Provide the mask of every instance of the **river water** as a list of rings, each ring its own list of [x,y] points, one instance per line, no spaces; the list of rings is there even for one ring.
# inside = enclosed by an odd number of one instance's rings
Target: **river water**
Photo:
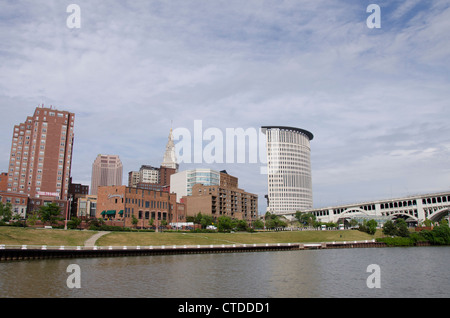
[[[415,247],[397,248],[368,248],[237,253],[148,256],[12,261],[0,263],[0,297],[49,297],[80,298],[110,297],[121,298],[131,297],[190,298],[204,297],[213,298],[291,298],[314,297],[450,297],[450,247]],[[71,263],[79,266],[79,278],[80,288],[69,288],[67,281],[72,279],[75,272],[67,272],[67,268]],[[367,271],[370,264],[377,264],[379,270],[375,272]],[[379,288],[368,288],[368,282],[379,282]]]

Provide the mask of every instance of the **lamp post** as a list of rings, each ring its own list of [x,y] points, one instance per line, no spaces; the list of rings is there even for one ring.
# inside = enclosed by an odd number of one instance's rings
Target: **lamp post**
[[[69,197],[67,201],[66,202],[66,206],[65,219],[65,223],[64,230],[67,230],[68,217],[69,211],[69,205],[71,205],[72,197]]]

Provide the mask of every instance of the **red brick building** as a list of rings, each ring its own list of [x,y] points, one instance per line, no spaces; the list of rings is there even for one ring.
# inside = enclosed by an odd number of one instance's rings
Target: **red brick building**
[[[54,200],[68,200],[69,181],[71,173],[72,152],[74,135],[74,114],[67,111],[61,111],[54,108],[37,107],[33,115],[27,117],[25,121],[14,126],[8,171],[7,191],[29,195],[31,197]]]
[[[153,226],[160,226],[163,220],[169,224],[175,222],[185,222],[184,205],[176,202],[176,194],[160,191],[148,190],[124,186],[103,186],[98,188],[97,201],[96,217],[106,220],[113,221],[115,225],[121,224],[126,227],[150,228],[150,220],[153,219]],[[133,223],[133,216],[139,221],[135,226]]]

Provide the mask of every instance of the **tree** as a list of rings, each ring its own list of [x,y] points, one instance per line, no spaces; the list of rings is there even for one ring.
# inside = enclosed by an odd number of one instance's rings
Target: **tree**
[[[234,223],[232,219],[230,217],[226,216],[223,215],[218,218],[218,231],[222,232],[226,232],[232,230],[234,227]]]
[[[238,231],[246,231],[248,226],[247,225],[246,221],[244,220],[238,220],[236,223],[236,227]]]
[[[12,218],[12,205],[9,201],[5,204],[4,205],[1,201],[0,203],[0,217],[2,220],[7,222],[8,221]]]
[[[406,221],[402,218],[398,218],[395,222],[395,223],[397,230],[397,235],[403,237],[409,237],[409,232],[408,227]]]
[[[287,224],[285,220],[282,220],[280,216],[275,214],[270,214],[272,213],[268,212],[265,215],[265,224],[266,228],[270,228],[268,229],[275,228],[286,227]]]
[[[70,221],[68,223],[68,228],[72,229],[76,229],[80,225],[82,221],[81,219],[76,217],[72,217]]]
[[[307,226],[314,226],[314,225],[316,221],[316,216],[310,213],[306,213],[298,211],[297,211],[295,216],[300,223]]]
[[[213,219],[212,216],[208,215],[202,215],[201,220],[200,218],[200,223],[203,229],[207,227],[207,226],[212,224],[213,223]]]
[[[135,229],[138,223],[138,220],[134,215],[133,213],[132,216],[132,223],[135,227]]]
[[[40,218],[44,223],[49,222],[50,224],[54,224],[55,223],[57,218],[60,214],[60,208],[57,204],[53,203],[49,203],[51,204],[44,205],[40,207],[39,212]]]
[[[260,229],[264,228],[264,224],[261,220],[257,219],[259,220],[255,220],[253,223],[253,227],[256,229]]]
[[[374,235],[376,231],[377,225],[377,221],[372,219],[368,221],[366,220],[365,219],[361,225],[360,223],[359,230],[367,233],[371,235]]]
[[[385,235],[392,236],[396,236],[397,234],[397,229],[393,222],[390,220],[389,220],[385,222],[383,228],[383,234]]]

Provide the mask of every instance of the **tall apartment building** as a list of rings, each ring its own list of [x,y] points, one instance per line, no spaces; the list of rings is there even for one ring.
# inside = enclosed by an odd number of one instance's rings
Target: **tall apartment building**
[[[228,216],[235,219],[244,220],[248,222],[256,220],[258,216],[258,195],[247,192],[242,189],[238,188],[238,178],[230,175],[225,171],[220,171],[220,181],[218,185],[206,185],[199,183],[192,186],[192,191],[191,195],[182,197],[182,201],[186,204],[186,216],[194,216],[200,213],[212,216],[214,220],[221,216]]]
[[[294,213],[298,210],[302,211],[306,209],[311,209],[313,204],[311,167],[310,156],[310,142],[313,138],[313,134],[306,130],[292,127],[276,126],[263,126],[262,130],[267,136],[268,187],[268,211],[275,214]]]
[[[36,108],[33,116],[28,116],[24,122],[14,126],[8,171],[7,191],[25,194],[33,198],[56,200],[67,200],[70,180],[74,134],[74,120],[75,116],[72,112],[58,110],[52,107],[48,108],[43,106]]]
[[[151,183],[158,184],[159,182],[159,169],[149,165],[142,165],[139,171],[139,182],[146,183]]]
[[[92,166],[91,189],[91,194],[96,195],[99,186],[111,186],[113,185],[118,186],[122,185],[122,181],[123,167],[122,163],[118,155],[107,155],[99,154],[95,160]]]

